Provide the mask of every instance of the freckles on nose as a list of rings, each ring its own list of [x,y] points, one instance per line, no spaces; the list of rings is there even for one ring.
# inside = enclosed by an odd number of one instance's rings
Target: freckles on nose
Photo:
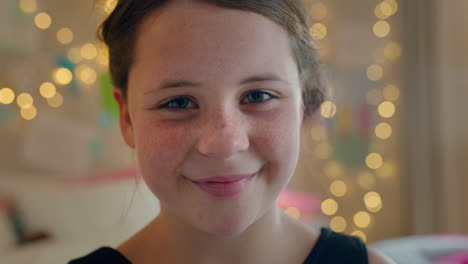
[[[220,122],[218,122],[203,134],[199,140],[198,147],[199,152],[205,155],[221,158],[226,158],[238,152],[246,151],[249,147],[249,138],[248,131],[245,125],[241,124],[241,122],[237,122],[227,120]]]

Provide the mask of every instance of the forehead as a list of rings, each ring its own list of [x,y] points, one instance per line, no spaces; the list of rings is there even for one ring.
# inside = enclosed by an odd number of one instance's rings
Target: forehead
[[[240,77],[255,72],[267,72],[294,77],[297,73],[291,69],[296,69],[291,52],[289,39],[285,30],[267,18],[254,12],[223,8],[196,1],[175,1],[149,15],[140,26],[136,39],[134,69],[143,69],[147,72],[151,69],[152,73],[160,77],[169,77],[184,76],[190,78],[204,79]]]

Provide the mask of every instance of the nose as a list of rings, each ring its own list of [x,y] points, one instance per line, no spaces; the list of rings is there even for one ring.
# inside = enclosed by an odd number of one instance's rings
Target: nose
[[[207,129],[205,130],[198,143],[198,151],[204,155],[219,159],[226,159],[238,152],[246,151],[249,147],[248,127],[243,121],[240,113],[233,111],[229,112],[225,111],[217,114],[207,120],[206,125]]]

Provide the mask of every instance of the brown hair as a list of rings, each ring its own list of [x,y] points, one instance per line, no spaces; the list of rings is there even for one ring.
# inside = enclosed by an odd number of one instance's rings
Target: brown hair
[[[319,55],[309,31],[309,23],[302,4],[296,0],[199,0],[220,7],[237,9],[255,12],[264,16],[281,26],[287,31],[291,44],[291,48],[297,65],[302,85],[302,95],[304,106],[304,118],[315,112],[324,100],[324,80],[319,61]],[[99,38],[105,42],[109,48],[110,72],[114,84],[122,93],[125,100],[127,95],[128,75],[133,62],[134,50],[137,29],[148,14],[168,3],[170,0],[118,0],[115,9],[102,24],[99,31]]]

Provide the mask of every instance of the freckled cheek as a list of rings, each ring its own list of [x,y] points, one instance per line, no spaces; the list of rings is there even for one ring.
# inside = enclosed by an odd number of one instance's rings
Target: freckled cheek
[[[257,148],[270,165],[272,170],[276,171],[280,171],[280,173],[286,173],[295,167],[299,150],[299,141],[300,123],[298,118],[291,114],[280,114],[271,116],[275,117],[257,127],[262,130],[257,132],[254,140]]]
[[[136,148],[140,167],[145,178],[149,177],[156,181],[155,184],[161,180],[174,176],[188,150],[186,149],[190,142],[186,134],[185,130],[147,125],[142,125],[136,129],[135,133],[136,139]]]

